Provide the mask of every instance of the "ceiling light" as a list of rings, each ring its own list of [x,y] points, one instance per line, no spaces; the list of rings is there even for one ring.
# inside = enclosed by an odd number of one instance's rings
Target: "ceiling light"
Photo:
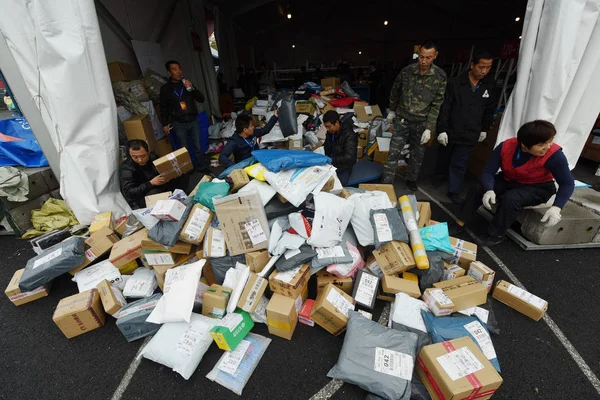
[[[388,25],[388,21],[386,19],[384,22],[384,25],[388,26],[386,25]]]
[[[519,36],[519,39],[522,39],[522,36]]]
[[[290,13],[288,13],[287,16],[288,19],[291,19],[292,18],[292,14]]]
[[[520,17],[516,17],[515,20],[515,22],[519,22],[520,21]]]
[[[292,45],[292,48],[295,48],[295,45]]]
[[[359,51],[358,54],[361,55],[362,53],[362,51]]]

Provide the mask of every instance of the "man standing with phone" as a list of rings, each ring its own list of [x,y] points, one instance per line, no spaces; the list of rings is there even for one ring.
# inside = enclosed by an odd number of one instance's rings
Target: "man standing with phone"
[[[195,169],[200,172],[210,173],[204,162],[203,152],[200,145],[200,131],[197,119],[198,111],[195,102],[203,103],[205,99],[203,94],[193,86],[192,82],[184,78],[180,63],[174,60],[170,60],[164,64],[169,74],[169,80],[161,87],[160,96],[160,108],[161,120],[165,134],[170,135],[170,124],[171,124],[180,147],[189,147],[190,141],[196,156],[196,164]]]

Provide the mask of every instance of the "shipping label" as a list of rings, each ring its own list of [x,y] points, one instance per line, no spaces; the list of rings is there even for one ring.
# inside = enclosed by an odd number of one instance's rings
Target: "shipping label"
[[[199,343],[204,334],[206,334],[208,330],[208,325],[203,321],[195,321],[190,324],[181,337],[178,342],[176,348],[177,351],[187,356],[191,356]]]
[[[465,346],[447,354],[437,357],[438,362],[453,382],[468,375],[483,369],[484,367],[471,351]]]
[[[248,340],[242,340],[238,345],[234,351],[226,351],[218,367],[218,369],[226,373],[233,375],[235,374],[242,360],[251,344]]]
[[[355,306],[348,300],[342,295],[335,290],[330,290],[326,298],[326,300],[332,304],[338,311],[347,317],[350,310],[354,310]]]
[[[383,373],[390,375],[409,381],[412,379],[413,368],[416,361],[410,355],[384,348],[376,347],[375,352],[374,370]]]
[[[373,215],[376,231],[377,237],[379,242],[387,242],[392,241],[392,232],[388,220],[387,215],[383,213],[377,213]]]
[[[35,269],[44,264],[49,262],[58,257],[62,254],[63,249],[62,248],[58,248],[58,249],[42,257],[37,259],[34,263],[32,269]]]
[[[379,279],[375,276],[371,275],[367,273],[362,273],[360,281],[358,282],[358,286],[355,298],[356,302],[366,305],[370,307],[373,300],[376,294],[377,286]]]
[[[200,208],[196,208],[190,218],[188,225],[184,231],[184,234],[187,235],[189,240],[197,240],[200,236],[210,217],[210,214],[205,210]]]
[[[496,358],[496,354],[491,338],[489,334],[481,324],[479,321],[474,321],[463,326],[472,336],[475,340],[486,357],[490,360]]]
[[[245,228],[254,246],[258,245],[266,241],[267,239],[266,235],[259,222],[256,218],[245,224]]]
[[[328,247],[314,248],[317,253],[317,258],[320,259],[339,257],[344,257],[344,252],[342,246],[336,246],[332,247]]]
[[[547,303],[546,301],[512,284],[509,284],[507,291],[517,297],[529,304],[539,309],[543,310]]]
[[[284,272],[278,272],[276,276],[275,274],[275,279],[279,280],[285,283],[289,284],[298,273],[302,267],[302,265],[300,265],[300,266]]]

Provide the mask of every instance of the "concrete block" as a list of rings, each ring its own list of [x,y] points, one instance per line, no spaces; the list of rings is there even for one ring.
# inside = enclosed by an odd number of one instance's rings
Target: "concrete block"
[[[62,197],[60,193],[60,189],[55,189],[50,192],[50,197],[61,200],[65,200]]]
[[[44,179],[43,172],[46,169],[50,169],[46,167],[47,168],[27,168],[23,171],[28,175],[29,183],[29,194],[26,196],[30,199],[35,199],[49,192],[50,190]]]
[[[42,171],[42,175],[45,182],[48,187],[49,191],[51,191],[55,190],[59,188],[59,183],[52,170],[49,166]]]
[[[600,216],[585,208],[569,201],[562,210],[562,219],[557,225],[547,228],[540,220],[547,209],[529,209],[524,211],[519,219],[521,222],[521,231],[524,237],[537,244],[543,245],[564,244],[576,244],[592,242],[594,238],[600,231]]]
[[[31,210],[40,209],[43,204],[51,197],[47,194],[43,194],[43,195],[33,200],[24,203],[20,206],[7,211],[7,217],[16,233],[18,232],[19,236],[27,230],[33,227],[31,220]]]

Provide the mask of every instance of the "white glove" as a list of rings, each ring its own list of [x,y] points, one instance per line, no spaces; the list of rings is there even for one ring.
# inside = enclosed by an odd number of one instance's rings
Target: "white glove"
[[[542,223],[546,222],[545,226],[547,227],[551,227],[557,224],[561,219],[561,210],[560,208],[556,206],[552,206],[547,210],[539,222],[543,222]]]
[[[485,132],[481,132],[479,137],[478,142],[480,142],[484,141],[487,136],[487,133]]]
[[[447,133],[443,132],[439,134],[437,139],[440,144],[444,146],[447,146],[448,142],[448,137]]]
[[[430,141],[431,135],[431,131],[428,129],[426,129],[423,133],[421,137],[420,144],[423,145]]]
[[[387,115],[387,118],[385,118],[389,121],[391,121],[396,117],[396,113],[393,111],[389,111]]]
[[[496,195],[494,191],[490,190],[484,193],[482,200],[484,207],[488,209],[489,210],[491,210],[491,206],[492,204],[496,204]]]

